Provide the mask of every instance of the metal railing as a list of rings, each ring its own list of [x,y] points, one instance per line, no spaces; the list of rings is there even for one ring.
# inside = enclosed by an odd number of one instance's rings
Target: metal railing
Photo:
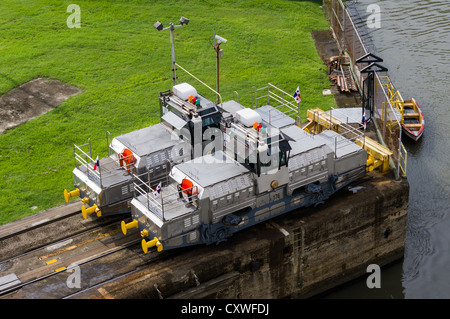
[[[86,174],[89,179],[95,178],[94,179],[99,181],[100,187],[102,184],[102,179],[100,169],[99,167],[98,170],[94,170],[95,161],[92,157],[92,151],[90,137],[87,143],[79,146],[74,144],[74,152],[75,166],[78,168],[82,167],[86,168]],[[88,153],[84,149],[88,146]]]
[[[148,173],[137,175],[133,173],[133,182],[134,198],[141,196],[141,201],[149,211],[164,221],[166,221],[168,211],[173,212],[177,212],[186,206],[186,201],[180,200],[180,192],[191,192],[192,195],[182,195],[190,204],[198,200],[198,194],[192,194],[194,189],[198,189],[194,186],[181,190],[177,189],[178,184],[174,181],[169,181],[169,176],[167,175],[158,179],[150,180],[150,177]],[[152,188],[151,183],[155,184],[160,182],[160,187],[161,187],[158,195],[154,196],[155,189]],[[142,201],[142,199],[146,199],[144,203]],[[146,176],[147,180],[144,180]]]
[[[294,101],[293,95],[284,91],[270,83],[264,87],[258,89],[253,86],[252,89],[253,92],[252,97],[252,108],[255,109],[261,106],[266,105],[271,105],[275,109],[283,113],[284,114],[277,113],[276,115],[272,115],[275,111],[269,111],[269,125],[273,121],[283,118],[284,116],[288,116],[295,119],[299,124],[301,121],[299,114],[299,104]],[[288,97],[291,101],[287,100]]]
[[[396,90],[393,84],[388,76],[380,76],[379,78],[379,82],[384,82],[380,85],[384,87],[384,88],[391,105],[393,106],[394,110],[398,110],[399,114],[395,114],[395,119],[390,119],[391,121],[396,120],[400,122],[400,124],[403,124],[404,102],[404,100],[401,94],[398,90]]]
[[[160,192],[159,201],[153,194],[154,190],[151,188],[150,183],[145,181],[141,179],[142,175],[133,174],[133,183],[134,197],[142,196],[146,198],[146,206],[148,210],[154,213],[164,220],[164,215],[163,204],[162,197],[163,199],[163,194],[162,188]]]
[[[406,177],[407,169],[406,165],[407,161],[407,152],[403,144],[401,144],[401,146],[400,150],[399,155],[401,159],[399,162],[400,162],[400,171],[402,175],[402,176]]]
[[[86,176],[91,180],[96,181],[98,185],[102,188],[104,187],[102,174],[103,175],[107,174],[109,177],[123,174],[125,169],[129,174],[135,171],[134,159],[133,155],[123,156],[115,158],[113,154],[110,151],[109,161],[104,161],[94,170],[96,160],[92,156],[92,150],[90,138],[89,137],[88,143],[81,145],[74,144],[74,152],[75,166],[79,169],[85,172]],[[123,168],[123,170],[119,170],[119,168]]]
[[[402,143],[401,124],[403,104],[401,94],[394,87],[388,76],[380,75],[375,71],[374,119],[383,143],[393,152],[392,159],[397,179],[399,176],[399,172],[404,169],[406,175],[406,156],[401,156],[402,149],[406,152]],[[356,60],[370,52],[374,53],[375,48],[367,35],[362,35],[361,31],[364,25],[359,17],[356,8],[351,10],[343,4],[341,0],[323,0],[323,7],[329,19],[331,30],[341,52],[350,57],[351,69],[360,91],[364,80],[364,76],[359,70],[369,65],[365,63],[357,65]],[[359,19],[360,23],[355,21]]]
[[[221,94],[212,88],[194,75],[188,71],[184,68],[179,65],[180,64],[175,63],[175,66],[179,67],[180,69],[190,76],[196,80],[204,86],[210,90],[216,95],[218,99],[218,103],[217,104],[221,105],[223,104],[223,100]]]
[[[386,90],[386,87],[382,77],[375,73],[375,91],[374,116],[382,138],[385,144],[393,153],[391,157],[395,166],[397,178],[400,171],[400,166],[403,165],[406,167],[406,163],[400,163],[400,150],[403,144],[401,139],[402,135],[401,119],[401,115],[398,109],[393,104]]]
[[[365,130],[363,130],[363,125],[360,123],[354,126],[353,126],[346,122],[342,122],[332,115],[340,112],[343,116],[347,116],[338,110],[340,109],[332,109],[328,112],[313,111],[313,120],[318,126],[322,126],[334,131],[340,135],[334,138],[334,153],[337,158],[337,150],[343,147],[347,147],[349,143],[355,143],[360,140],[365,141]],[[365,144],[361,147],[364,149]]]

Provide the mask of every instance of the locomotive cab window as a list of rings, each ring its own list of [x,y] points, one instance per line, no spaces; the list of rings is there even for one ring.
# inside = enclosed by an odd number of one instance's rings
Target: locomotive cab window
[[[283,166],[287,166],[287,160],[288,156],[287,156],[286,152],[280,152],[279,155],[279,168],[281,168]]]

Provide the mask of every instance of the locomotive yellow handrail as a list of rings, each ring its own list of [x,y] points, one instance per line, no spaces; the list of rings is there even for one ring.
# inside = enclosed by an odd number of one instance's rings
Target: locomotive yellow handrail
[[[392,107],[396,108],[400,113],[401,118],[400,119],[400,124],[403,124],[404,106],[405,102],[401,94],[398,90],[397,91],[393,85],[393,84],[388,76],[384,76],[380,77],[380,79],[384,79],[388,82],[387,83],[383,83],[380,85],[386,87],[387,92],[387,96]]]

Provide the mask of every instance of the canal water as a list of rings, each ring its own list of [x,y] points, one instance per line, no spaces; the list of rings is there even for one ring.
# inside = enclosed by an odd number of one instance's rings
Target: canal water
[[[367,29],[377,54],[384,59],[383,65],[389,69],[389,75],[393,83],[405,99],[413,97],[418,101],[425,118],[425,132],[421,140],[417,143],[410,142],[403,138],[408,153],[407,164],[407,172],[410,185],[410,195],[405,256],[404,260],[394,265],[381,270],[381,289],[367,289],[366,279],[360,280],[330,295],[331,298],[450,298],[450,130],[450,40],[450,0],[354,0],[349,4],[356,7],[359,12],[362,24],[367,24],[367,20],[374,11],[367,12],[368,5],[375,4],[380,8],[380,28]]]

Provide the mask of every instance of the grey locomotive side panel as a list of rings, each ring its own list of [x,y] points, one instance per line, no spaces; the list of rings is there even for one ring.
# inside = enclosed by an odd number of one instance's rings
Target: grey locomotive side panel
[[[359,167],[365,167],[367,159],[367,152],[361,148],[358,152],[355,152],[339,158],[333,161],[334,165],[334,170],[333,168],[334,175],[344,174],[355,169]]]
[[[211,215],[211,222],[214,223],[221,221],[224,216],[231,213],[247,207],[255,207],[254,188],[250,173],[236,177],[223,182],[217,183],[208,187],[209,193],[209,204]]]
[[[290,181],[287,187],[287,194],[291,195],[293,191],[308,184],[317,182],[322,183],[327,181],[334,172],[334,154],[328,146],[322,146],[305,153],[301,153],[289,159]]]

